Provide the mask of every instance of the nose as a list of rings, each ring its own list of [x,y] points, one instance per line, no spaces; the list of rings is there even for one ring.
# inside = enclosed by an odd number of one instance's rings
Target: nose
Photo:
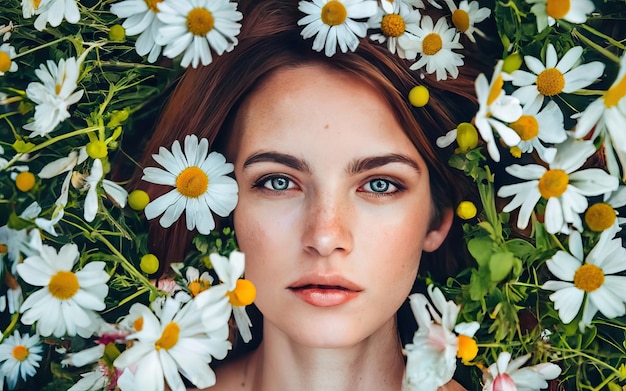
[[[351,207],[348,203],[336,196],[321,196],[321,195],[309,200],[307,204],[307,209],[305,227],[302,237],[302,241],[304,249],[309,254],[322,257],[327,257],[335,253],[341,253],[346,254],[351,252],[354,244],[353,239],[352,226],[355,222],[351,216]]]

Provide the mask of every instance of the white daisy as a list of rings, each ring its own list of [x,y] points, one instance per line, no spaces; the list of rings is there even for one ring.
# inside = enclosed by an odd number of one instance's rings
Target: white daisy
[[[542,363],[537,365],[521,368],[523,364],[527,362],[530,357],[530,354],[522,356],[511,361],[511,354],[507,352],[501,352],[498,357],[497,362],[491,365],[484,373],[484,382],[483,391],[536,391],[549,387],[547,380],[556,379],[561,372],[559,365],[551,363]]]
[[[622,245],[621,238],[615,237],[616,229],[608,229],[601,234],[598,242],[585,258],[583,250],[583,243],[580,233],[573,231],[569,238],[569,247],[570,253],[559,251],[546,262],[549,271],[561,281],[547,281],[541,288],[548,290],[555,291],[550,297],[563,323],[570,323],[583,308],[581,320],[579,326],[581,330],[590,325],[592,319],[599,310],[606,318],[615,318],[626,314],[626,293],[623,288],[626,283],[626,276],[616,275],[626,270],[626,249]]]
[[[466,352],[459,351],[460,345],[465,345],[466,340],[459,344],[459,337],[452,331],[455,330],[462,334],[462,338],[473,341],[472,337],[479,327],[477,322],[459,324],[455,327],[456,321],[460,308],[452,301],[447,301],[441,291],[430,284],[427,289],[432,301],[432,305],[424,294],[413,294],[409,296],[411,307],[418,324],[418,329],[414,335],[412,343],[406,345],[404,351],[407,357],[406,371],[403,380],[403,391],[434,391],[450,381],[456,369],[456,357],[463,357],[469,361],[475,356],[475,351],[472,357],[467,357]],[[474,341],[473,346],[477,347]]]
[[[211,48],[218,56],[227,51],[231,51],[238,42],[236,36],[240,33],[241,26],[238,22],[242,19],[242,15],[237,9],[237,3],[226,0],[165,0],[158,4],[158,10],[157,17],[162,23],[154,40],[157,44],[165,46],[163,54],[168,57],[173,58],[184,52],[181,62],[181,66],[186,67],[190,64],[195,68],[200,64],[207,65],[212,62]]]
[[[67,107],[81,100],[83,90],[76,91],[79,74],[79,63],[73,56],[67,59],[61,59],[58,65],[51,60],[47,60],[47,66],[41,64],[40,68],[34,71],[41,82],[29,82],[26,92],[29,99],[36,103],[34,121],[22,126],[27,130],[32,131],[30,137],[43,136],[53,131],[61,122],[70,117]]]
[[[36,12],[40,8],[44,7],[52,0],[21,0],[22,6],[22,11],[23,17],[27,19],[32,17]]]
[[[591,0],[561,0],[557,1],[543,0],[526,0],[527,3],[532,4],[531,11],[536,17],[538,33],[542,31],[549,25],[553,26],[558,19],[562,19],[568,22],[580,24],[585,22],[588,14],[590,14],[594,11],[595,7]]]
[[[3,43],[0,47],[0,76],[4,76],[8,72],[16,72],[18,69],[18,63],[12,60],[16,57],[16,52],[14,47],[7,43]]]
[[[76,0],[49,0],[44,3],[46,4],[41,4],[37,7],[35,12],[38,16],[34,23],[35,28],[40,31],[44,30],[48,23],[53,27],[59,26],[64,18],[68,23],[75,24],[80,20],[80,14]]]
[[[367,33],[367,22],[358,20],[369,18],[375,15],[378,7],[376,1],[366,0],[312,0],[312,1],[299,1],[298,9],[307,15],[298,21],[298,26],[306,25],[301,32],[302,37],[306,39],[315,36],[312,48],[320,53],[323,49],[326,56],[330,57],[335,55],[337,44],[343,53],[349,51],[355,51],[359,43],[359,38],[364,38]]]
[[[611,174],[619,177],[620,167],[622,172],[622,179],[626,181],[626,134],[623,127],[626,122],[626,53],[621,57],[620,66],[616,79],[608,90],[599,98],[592,103],[580,114],[576,115],[578,121],[574,131],[574,137],[583,138],[591,132],[590,136],[593,141],[599,137],[603,142],[608,169]]]
[[[510,124],[509,127],[516,131],[521,139],[520,143],[516,146],[522,153],[530,153],[536,150],[540,158],[547,163],[551,163],[557,152],[556,148],[550,147],[546,147],[543,143],[554,144],[564,142],[567,138],[567,134],[564,128],[564,123],[563,114],[559,106],[552,100],[540,111],[541,104],[537,101],[533,101],[536,103],[524,106],[522,116],[516,121]]]
[[[479,105],[479,109],[475,117],[475,124],[483,140],[487,145],[487,149],[492,159],[498,162],[500,158],[500,153],[494,137],[493,130],[496,130],[502,141],[509,146],[516,146],[521,140],[520,136],[506,124],[517,121],[521,117],[523,110],[518,99],[507,95],[503,88],[504,83],[501,69],[504,62],[498,61],[495,68],[490,82],[488,82],[484,74],[480,73],[475,82],[476,95]]]
[[[595,151],[595,147],[591,141],[575,141],[570,139],[557,146],[557,153],[555,158],[548,168],[535,164],[530,164],[523,166],[515,164],[504,168],[508,173],[515,177],[529,181],[500,187],[497,196],[502,197],[515,196],[502,210],[508,213],[521,206],[516,226],[521,229],[526,228],[534,207],[542,197],[547,200],[544,219],[546,230],[550,233],[561,232],[567,223],[571,223],[577,229],[582,231],[582,222],[579,215],[587,208],[588,202],[585,196],[595,196],[617,189],[619,180],[598,168],[593,168],[577,171]]]
[[[73,336],[77,334],[85,338],[90,336],[99,327],[100,319],[96,312],[105,309],[104,299],[108,292],[107,282],[110,276],[104,269],[106,263],[97,261],[88,262],[81,270],[75,272],[71,271],[79,258],[78,247],[74,244],[66,244],[57,252],[53,247],[42,244],[40,253],[29,256],[17,267],[17,271],[22,279],[30,285],[43,287],[27,297],[20,309],[23,314],[21,319],[22,323],[30,325],[36,322],[36,327],[39,334],[43,336],[53,335],[59,337],[66,335]]]
[[[250,341],[252,337],[250,330],[252,325],[244,306],[251,304],[255,298],[256,292],[254,285],[248,280],[239,278],[243,275],[245,264],[245,257],[243,253],[235,251],[230,254],[229,259],[216,253],[210,254],[211,263],[222,284],[227,289],[223,292],[213,288],[206,290],[198,295],[195,300],[198,306],[202,307],[220,300],[219,295],[221,294],[228,298],[228,312],[230,316],[231,307],[238,328],[244,342]],[[208,325],[212,324],[214,321],[212,314],[208,312],[203,315],[203,322]]]
[[[126,350],[114,361],[114,365],[122,370],[134,366],[134,389],[163,390],[164,380],[172,391],[181,391],[186,389],[180,374],[186,377],[198,388],[211,387],[215,382],[215,375],[209,364],[213,357],[223,360],[231,346],[228,337],[227,317],[222,316],[219,320],[219,326],[209,330],[204,327],[200,319],[202,313],[193,300],[180,308],[180,302],[168,297],[161,308],[156,308],[154,313],[147,307],[141,304],[133,304],[134,309],[142,319],[139,331],[126,337],[130,341],[134,341],[131,347]]]
[[[54,236],[57,236],[55,225],[60,221],[63,216],[63,211],[57,214],[53,214],[52,219],[48,220],[39,216],[42,210],[41,206],[35,201],[28,206],[20,215],[21,219],[33,221],[37,226],[39,228],[45,231]]]
[[[85,147],[81,147],[78,151],[72,150],[67,157],[60,158],[44,166],[38,174],[39,178],[48,179],[58,175],[64,172],[67,172],[66,176],[62,184],[60,194],[55,203],[56,207],[53,216],[58,213],[61,213],[67,204],[68,200],[70,183],[73,175],[73,170],[75,166],[84,162],[88,157]]]
[[[10,21],[8,25],[0,25],[0,35],[2,35],[2,41],[8,41],[11,36],[14,27],[12,21]]]
[[[5,259],[9,262],[6,263],[7,268],[12,274],[16,274],[16,267],[20,258],[21,254],[28,253],[29,249],[28,245],[29,241],[28,231],[25,229],[15,230],[6,226],[0,226],[0,261]]]
[[[162,214],[160,224],[166,228],[172,225],[181,215],[185,210],[187,227],[190,231],[196,227],[201,234],[208,234],[215,226],[210,210],[225,218],[237,204],[238,194],[237,182],[226,175],[233,171],[233,165],[226,162],[224,156],[216,152],[208,153],[208,140],[203,139],[198,142],[198,138],[194,135],[187,135],[184,141],[184,154],[178,140],[173,143],[171,152],[162,146],[157,154],[152,155],[156,162],[163,166],[165,170],[159,168],[149,167],[144,169],[142,179],[148,182],[176,187],[172,191],[150,202],[144,210],[147,219],[152,219]]]
[[[451,51],[454,49],[461,49],[464,47],[459,42],[460,35],[454,28],[450,28],[445,18],[440,18],[434,26],[430,16],[423,16],[420,27],[413,32],[417,37],[415,49],[421,56],[417,62],[411,65],[410,69],[416,70],[426,66],[426,72],[429,74],[436,73],[437,80],[446,80],[448,72],[453,79],[458,76],[458,67],[463,65],[463,55]]]
[[[380,29],[381,32],[370,35],[370,39],[380,43],[387,43],[387,47],[394,55],[397,51],[399,57],[412,60],[417,56],[416,46],[417,37],[410,32],[419,28],[419,22],[421,17],[420,12],[411,8],[406,6],[404,7],[398,7],[397,11],[388,13],[379,8],[377,14],[368,21],[369,28]]]
[[[185,277],[183,281],[187,289],[191,294],[192,297],[196,297],[202,292],[208,289],[212,286],[213,281],[213,277],[206,271],[200,274],[198,269],[192,266],[189,266],[186,271]]]
[[[156,17],[159,11],[158,5],[163,0],[124,0],[111,5],[111,12],[120,18],[126,18],[122,25],[127,35],[132,36],[139,34],[135,44],[136,50],[139,55],[148,55],[148,61],[152,63],[157,60],[162,48],[161,45],[156,44],[155,39],[158,33],[158,29],[164,24]]]
[[[103,169],[101,159],[95,159],[92,166],[90,174],[84,179],[83,190],[87,190],[84,207],[84,217],[86,221],[90,222],[94,219],[99,207],[98,194],[98,186],[101,181],[102,187],[107,195],[119,206],[123,208],[125,206],[128,195],[127,191],[117,184],[109,180],[103,179]]]
[[[453,0],[445,0],[452,14],[452,23],[460,32],[465,34],[472,42],[476,42],[473,33],[476,32],[481,35],[483,33],[475,27],[475,24],[483,21],[491,14],[491,10],[488,7],[480,8],[478,1],[472,1],[462,0],[457,7]]]
[[[552,97],[561,93],[572,93],[588,86],[601,76],[606,65],[599,61],[595,61],[577,66],[583,53],[583,48],[579,46],[571,47],[559,61],[556,50],[552,44],[547,45],[545,65],[537,58],[530,56],[525,56],[524,61],[530,72],[522,70],[516,70],[511,75],[512,85],[520,87],[511,94],[519,99],[524,104],[529,104],[535,100],[543,102],[545,97]]]
[[[13,335],[8,336],[0,345],[0,373],[7,381],[9,389],[14,389],[20,376],[23,381],[35,375],[42,357],[43,348],[40,343],[39,336],[35,334],[31,336],[27,334],[22,335],[16,330]]]
[[[81,378],[71,387],[66,391],[96,391],[114,389],[110,387],[111,383],[110,378],[111,374],[106,364],[103,363],[95,366],[92,371],[80,374]]]

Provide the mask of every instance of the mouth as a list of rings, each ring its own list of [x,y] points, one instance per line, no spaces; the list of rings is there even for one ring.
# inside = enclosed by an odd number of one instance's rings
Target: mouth
[[[357,285],[349,281],[341,279],[343,281],[332,283],[319,283],[297,282],[288,288],[295,296],[307,303],[316,307],[332,307],[341,305],[359,296],[363,289]]]

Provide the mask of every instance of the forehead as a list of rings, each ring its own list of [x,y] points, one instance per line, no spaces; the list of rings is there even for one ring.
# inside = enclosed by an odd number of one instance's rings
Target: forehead
[[[254,91],[246,98],[237,115],[234,125],[234,139],[230,149],[236,157],[243,149],[256,148],[271,148],[281,147],[296,149],[304,144],[323,144],[326,148],[341,146],[346,149],[358,146],[367,149],[367,153],[382,152],[417,153],[398,121],[392,108],[386,100],[383,93],[357,76],[340,71],[321,64],[309,64],[296,67],[283,68],[266,77]],[[381,151],[381,149],[391,149],[394,151]]]

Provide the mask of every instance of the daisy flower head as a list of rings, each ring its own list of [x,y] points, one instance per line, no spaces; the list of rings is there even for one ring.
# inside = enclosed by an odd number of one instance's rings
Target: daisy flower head
[[[579,213],[584,212],[588,204],[586,196],[594,196],[603,194],[617,189],[619,180],[598,168],[590,168],[577,171],[595,151],[595,147],[591,141],[577,141],[569,139],[563,143],[558,145],[556,156],[548,168],[535,164],[530,164],[523,166],[515,164],[504,168],[510,175],[528,181],[509,185],[502,186],[496,194],[500,197],[515,197],[503,208],[503,212],[510,212],[520,207],[517,223],[518,228],[523,229],[527,226],[534,207],[541,198],[547,199],[547,204],[545,210],[545,228],[550,233],[562,232],[569,222],[581,232],[583,228]]]
[[[139,316],[140,321],[135,321],[137,332],[127,336],[127,341],[134,341],[132,345],[114,360],[114,367],[125,370],[134,367],[132,381],[134,388],[127,388],[118,382],[122,390],[132,389],[163,390],[165,381],[172,391],[182,391],[186,389],[180,374],[191,381],[197,388],[206,388],[215,384],[215,374],[209,365],[213,357],[223,359],[231,346],[228,340],[228,323],[223,319],[220,327],[208,333],[201,320],[202,313],[193,301],[184,305],[172,298],[166,298],[161,307],[155,308],[154,312],[144,305],[137,303],[130,308]]]
[[[523,113],[520,118],[509,125],[509,127],[516,131],[520,137],[521,141],[514,148],[518,148],[520,152],[526,153],[530,153],[536,150],[541,160],[547,163],[551,163],[556,154],[556,148],[544,146],[544,143],[551,144],[555,144],[563,142],[567,139],[567,134],[564,128],[564,119],[562,111],[554,101],[550,101],[544,108],[540,110],[541,104],[537,101],[534,104],[523,106]]]
[[[21,319],[22,323],[30,325],[36,322],[37,333],[46,337],[52,335],[56,337],[77,335],[86,338],[99,328],[101,321],[97,312],[105,309],[104,300],[108,293],[108,287],[106,283],[109,279],[109,275],[104,269],[106,263],[98,261],[89,262],[81,269],[75,272],[72,270],[79,258],[78,247],[74,244],[66,244],[57,252],[52,246],[42,245],[39,253],[30,256],[17,266],[17,273],[28,284],[42,288],[28,296],[19,310],[23,313]]]
[[[547,380],[555,379],[562,372],[558,365],[551,363],[544,363],[532,366],[521,368],[530,358],[529,354],[522,356],[511,361],[511,354],[508,352],[501,352],[498,357],[496,363],[492,364],[484,373],[484,382],[483,391],[535,391],[549,387]]]
[[[453,79],[458,76],[458,67],[463,65],[463,55],[451,51],[454,49],[462,49],[463,47],[459,40],[460,35],[454,28],[450,28],[445,18],[440,18],[434,26],[430,16],[424,16],[421,21],[420,27],[415,29],[414,33],[417,37],[415,48],[420,55],[420,59],[415,63],[411,65],[410,69],[416,70],[426,66],[426,72],[429,74],[436,73],[437,80],[446,80],[448,72]]]
[[[544,283],[542,289],[554,291],[550,296],[563,323],[570,323],[582,309],[582,316],[579,325],[581,330],[590,325],[593,318],[598,311],[610,319],[624,315],[626,311],[626,298],[623,287],[626,282],[626,276],[620,275],[626,268],[626,250],[623,246],[620,237],[615,238],[616,229],[608,229],[601,234],[597,243],[585,258],[581,234],[575,231],[569,237],[569,252],[559,251],[546,262],[549,271],[560,280],[551,280]]]
[[[237,9],[237,3],[226,0],[164,0],[158,4],[158,10],[157,17],[162,23],[155,38],[156,44],[164,46],[163,54],[168,57],[174,58],[184,52],[181,62],[181,66],[186,67],[190,65],[195,69],[199,64],[207,65],[212,62],[211,48],[218,56],[233,49],[238,42],[236,36],[240,33],[242,14]]]
[[[477,352],[476,344],[472,337],[479,327],[477,322],[459,324],[455,327],[456,320],[460,308],[452,301],[447,301],[440,290],[431,285],[427,288],[432,304],[424,294],[411,294],[410,299],[410,304],[418,325],[418,329],[414,335],[412,343],[405,345],[404,352],[407,357],[406,369],[403,381],[403,391],[435,391],[451,380],[456,369],[456,357],[461,358],[465,361],[473,360]],[[457,336],[453,331],[457,331],[461,335]]]
[[[359,43],[359,38],[364,38],[367,33],[367,21],[359,21],[376,15],[378,6],[376,1],[366,0],[312,0],[312,1],[299,1],[298,9],[307,15],[298,21],[298,26],[306,25],[300,33],[305,40],[315,36],[312,48],[320,53],[323,49],[326,56],[331,57],[336,53],[337,44],[343,53],[349,51],[355,51]]]
[[[626,122],[626,54],[623,54],[620,61],[620,67],[616,79],[608,90],[599,98],[593,102],[580,114],[572,116],[578,118],[574,133],[575,138],[583,138],[589,134],[592,140],[602,137],[603,144],[609,172],[615,176],[620,176],[620,166],[622,173],[622,179],[626,181],[626,135],[623,130]]]
[[[76,91],[79,74],[79,63],[76,58],[72,57],[66,59],[61,59],[58,64],[48,59],[47,65],[42,64],[35,72],[41,82],[32,82],[27,86],[26,93],[29,99],[36,103],[34,121],[23,126],[23,128],[32,132],[30,137],[43,136],[53,131],[61,122],[70,117],[67,108],[80,100],[83,94],[83,90]]]
[[[75,24],[80,20],[80,14],[76,0],[49,0],[44,3],[46,4],[41,4],[37,7],[35,12],[38,16],[34,23],[35,28],[40,31],[44,30],[48,23],[53,27],[59,26],[64,18],[68,23]]]
[[[51,0],[21,0],[22,6],[22,13],[24,18],[28,19],[35,15],[38,9],[45,7]]]
[[[16,57],[16,52],[14,47],[7,43],[3,43],[0,47],[0,76],[4,76],[8,72],[16,72],[18,69],[18,63],[12,60]]]
[[[161,45],[156,44],[155,39],[158,33],[158,29],[162,26],[162,22],[156,17],[159,11],[158,5],[164,0],[124,0],[111,5],[111,12],[120,18],[125,18],[122,26],[128,36],[139,35],[135,44],[136,50],[139,55],[148,55],[148,61],[152,63],[157,60],[162,48]]]
[[[453,0],[445,0],[452,14],[452,22],[456,29],[467,36],[472,42],[476,42],[473,33],[476,32],[480,34],[482,33],[475,27],[475,23],[479,23],[486,19],[491,14],[491,10],[488,8],[480,8],[478,1],[472,1],[462,0],[457,7]]]
[[[599,61],[595,61],[580,65],[577,65],[583,53],[583,48],[579,46],[571,47],[559,60],[556,50],[552,44],[547,44],[545,64],[535,57],[525,56],[524,61],[530,72],[522,70],[516,70],[510,76],[513,85],[519,87],[512,95],[520,99],[523,104],[529,104],[536,100],[543,102],[545,98],[549,98],[564,93],[572,93],[588,86],[601,76],[604,71],[605,64]]]
[[[406,6],[404,7],[398,7],[397,11],[388,13],[379,8],[377,14],[368,21],[368,25],[372,28],[380,29],[380,33],[371,34],[369,38],[379,43],[387,43],[387,47],[392,54],[398,53],[398,57],[413,60],[417,55],[417,51],[415,50],[417,37],[410,32],[413,31],[419,27],[419,22],[421,17],[420,12],[410,7]]]
[[[210,254],[210,260],[213,267],[225,290],[218,291],[216,288],[211,288],[198,295],[195,300],[199,306],[203,308],[209,304],[219,302],[221,299],[220,295],[228,299],[227,311],[230,317],[230,311],[232,310],[237,326],[244,342],[250,341],[252,337],[250,330],[252,325],[249,316],[247,315],[245,307],[254,301],[256,294],[256,290],[253,284],[248,280],[240,278],[243,274],[245,267],[245,257],[243,253],[235,251],[227,258],[216,253]],[[214,316],[210,311],[206,311],[203,316],[203,321],[209,328],[215,321]]]
[[[487,149],[491,157],[494,161],[498,162],[500,158],[500,153],[494,136],[493,129],[497,132],[502,142],[509,146],[514,146],[518,145],[521,139],[517,132],[508,126],[507,123],[512,123],[518,120],[522,116],[523,110],[518,99],[507,95],[503,88],[504,82],[502,72],[503,61],[498,61],[495,68],[490,82],[488,82],[486,76],[482,73],[476,78],[475,85],[476,94],[479,105],[479,109],[475,117],[475,125],[483,140],[487,145]]]
[[[535,14],[538,32],[543,31],[546,27],[554,25],[557,20],[562,19],[568,22],[580,24],[587,20],[587,15],[592,13],[595,9],[593,1],[589,0],[526,0],[527,3],[532,4],[531,13]]]
[[[22,335],[16,330],[13,335],[8,336],[0,345],[0,374],[7,382],[9,389],[14,389],[20,377],[24,380],[35,375],[42,357],[43,348],[39,340],[39,336],[35,334],[31,336],[27,334]]]
[[[162,165],[165,169],[150,167],[144,169],[142,179],[148,182],[163,185],[173,186],[174,189],[150,202],[144,210],[147,219],[152,219],[163,214],[159,221],[164,228],[170,227],[181,215],[185,210],[187,230],[192,230],[197,227],[199,233],[206,235],[216,226],[210,211],[212,211],[222,217],[227,216],[236,206],[238,198],[238,188],[235,180],[227,176],[233,169],[233,165],[226,162],[225,157],[217,152],[208,153],[208,140],[204,139],[200,140],[194,135],[187,135],[184,141],[184,154],[178,140],[174,141],[171,152],[162,146],[157,154],[152,155],[156,162]]]

